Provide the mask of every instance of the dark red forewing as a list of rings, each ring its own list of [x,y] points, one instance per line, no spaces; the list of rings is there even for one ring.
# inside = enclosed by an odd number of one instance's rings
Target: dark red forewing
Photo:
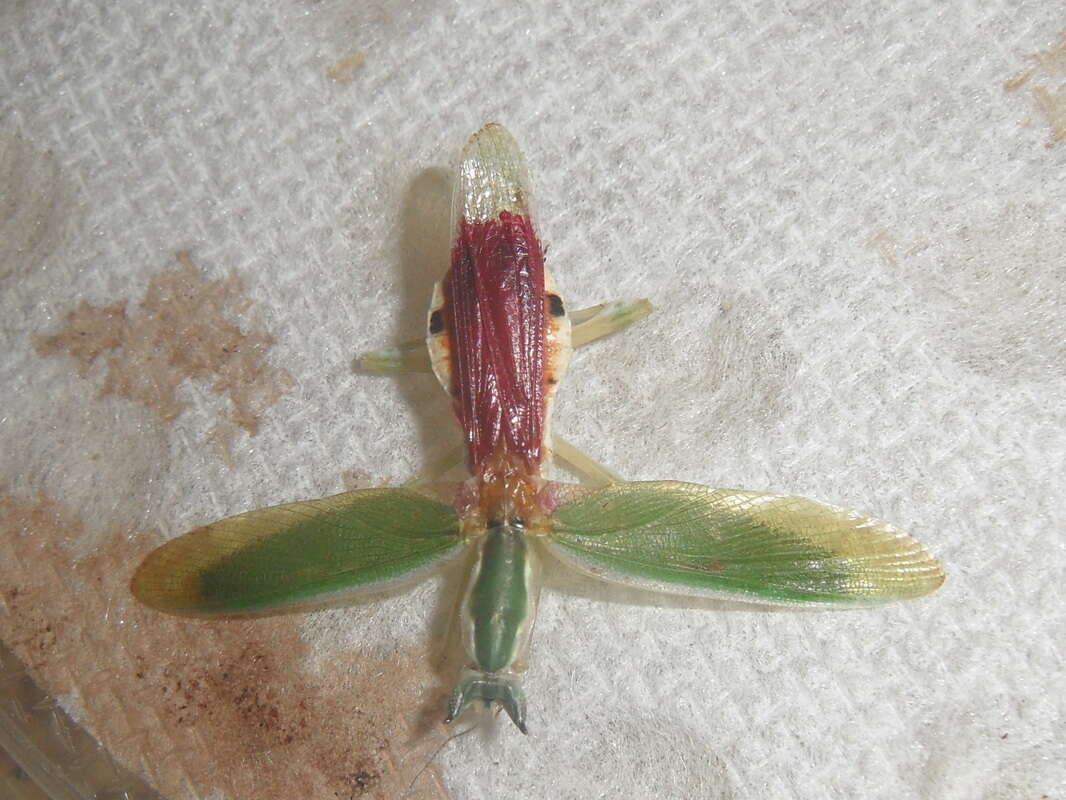
[[[529,217],[503,210],[494,219],[458,220],[451,267],[444,284],[446,326],[451,340],[452,390],[455,412],[462,427],[467,445],[469,466],[474,473],[503,443],[510,452],[522,455],[531,471],[540,463],[545,417],[544,382],[545,338],[544,275],[542,250]]]

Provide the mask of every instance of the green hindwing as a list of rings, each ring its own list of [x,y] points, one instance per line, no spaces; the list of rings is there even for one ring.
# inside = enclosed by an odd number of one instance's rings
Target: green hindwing
[[[459,519],[454,509],[413,488],[357,490],[318,500],[299,502],[249,512],[200,527],[159,547],[147,556],[132,580],[131,589],[139,601],[159,610],[182,615],[207,616],[290,610],[319,606],[354,598],[424,574],[462,550]]]
[[[942,567],[918,541],[883,521],[803,498],[707,487],[679,482],[626,482],[580,493],[555,509],[553,534],[547,539],[549,550],[563,561],[591,575],[604,580],[672,593],[718,596],[758,602],[836,605],[863,605],[917,597],[935,590],[944,580]]]

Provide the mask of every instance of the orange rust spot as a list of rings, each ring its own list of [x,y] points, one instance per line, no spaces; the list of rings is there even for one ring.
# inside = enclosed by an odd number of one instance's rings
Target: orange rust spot
[[[1011,91],[1021,87],[1037,72],[1036,68],[1034,67],[1015,76],[1005,82],[1004,87],[1007,91]]]
[[[1059,34],[1058,40],[1049,48],[1035,53],[1031,55],[1042,70],[1051,76],[1061,77],[1066,76],[1066,30]]]
[[[1050,130],[1051,137],[1047,144],[1050,147],[1066,139],[1066,89],[1053,93],[1041,86],[1035,86],[1031,91],[1033,96],[1046,119]]]
[[[107,370],[100,394],[114,394],[148,406],[167,422],[174,420],[184,408],[176,393],[179,385],[187,379],[207,380],[212,391],[227,395],[231,403],[230,420],[253,436],[258,430],[261,415],[294,384],[290,373],[267,363],[266,355],[274,339],[255,323],[244,332],[229,318],[244,311],[249,304],[240,294],[240,281],[234,274],[222,280],[208,280],[194,265],[187,251],[177,253],[178,267],[155,275],[136,313],[127,313],[127,299],[102,307],[84,302],[67,314],[62,328],[56,333],[35,337],[35,349],[42,356],[65,354],[75,359],[80,374],[86,377],[99,357],[107,355]],[[231,458],[229,441],[233,429],[222,422],[207,436],[227,463]]]
[[[1047,143],[1048,148],[1066,139],[1066,87],[1059,83],[1056,88],[1044,83],[1036,83],[1036,80],[1061,82],[1062,77],[1066,77],[1066,30],[1060,34],[1056,43],[1049,48],[1026,56],[1036,64],[1005,82],[1004,87],[1009,92],[1033,82],[1029,89],[1031,95],[1050,128],[1051,137]]]
[[[58,334],[35,337],[35,348],[40,355],[68,354],[78,362],[79,375],[86,376],[92,363],[101,355],[122,346],[129,323],[125,311],[125,300],[104,307],[93,306],[84,301],[66,315],[64,327]]]
[[[232,440],[236,430],[232,424],[227,421],[217,423],[211,428],[206,437],[206,441],[213,449],[226,466],[232,469],[235,465],[232,448]]]
[[[339,83],[350,83],[366,63],[366,54],[361,50],[355,50],[332,64],[326,70],[327,77]]]

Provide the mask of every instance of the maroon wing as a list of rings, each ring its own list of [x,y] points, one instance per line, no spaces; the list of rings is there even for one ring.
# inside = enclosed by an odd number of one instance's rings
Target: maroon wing
[[[545,420],[544,372],[545,366],[545,297],[543,255],[529,212],[528,179],[523,159],[513,138],[500,125],[490,123],[473,136],[464,149],[454,195],[455,234],[451,267],[444,281],[444,323],[450,339],[452,394],[455,412],[462,427],[467,445],[469,465],[473,473],[502,447],[524,459],[529,469],[534,471],[541,460]]]

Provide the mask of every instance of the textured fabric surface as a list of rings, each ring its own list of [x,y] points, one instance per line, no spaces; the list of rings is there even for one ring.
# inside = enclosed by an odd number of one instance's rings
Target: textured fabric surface
[[[1062,15],[1048,2],[639,2],[501,4],[485,2],[12,2],[0,6],[0,491],[15,504],[49,499],[74,518],[46,578],[81,600],[104,590],[72,566],[154,528],[166,537],[249,508],[338,492],[346,485],[404,481],[456,444],[447,401],[430,375],[383,378],[352,373],[356,352],[419,336],[432,284],[447,263],[450,167],[465,138],[487,120],[501,120],[524,146],[549,264],[571,309],[619,296],[649,296],[658,310],[633,330],[576,353],[556,406],[554,429],[630,479],[669,479],[805,495],[884,518],[915,535],[943,560],[949,578],[938,594],[913,603],[850,613],[766,611],[595,591],[563,575],[543,594],[528,684],[530,737],[503,726],[454,741],[438,755],[440,790],[455,798],[723,797],[1063,798],[1066,434],[1066,49]],[[20,613],[12,591],[27,591],[52,527],[4,527],[4,641],[127,763],[142,729],[183,742],[162,758],[133,759],[183,798],[226,794],[225,763],[206,766],[218,780],[190,778],[211,735],[112,687],[105,713],[94,701],[106,664],[152,666],[115,637],[151,623],[114,582],[60,662],[47,605]],[[429,645],[449,613],[449,582],[442,580],[375,604],[294,618],[305,655],[271,662],[340,697],[356,684],[319,669],[323,663]],[[261,746],[276,766],[290,758],[285,738]],[[414,696],[396,700],[405,715],[434,712]],[[351,794],[377,773],[351,767]],[[137,556],[107,555],[116,570],[133,570]],[[250,776],[241,797],[272,796]],[[198,659],[193,631],[174,644]],[[28,641],[56,658],[27,659]]]

